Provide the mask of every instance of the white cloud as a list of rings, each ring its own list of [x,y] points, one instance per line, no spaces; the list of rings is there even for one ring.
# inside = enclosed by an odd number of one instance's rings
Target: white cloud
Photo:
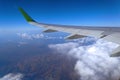
[[[14,74],[10,73],[6,75],[1,78],[0,79],[1,80],[22,80],[23,76],[23,75],[19,73],[18,74]]]
[[[117,47],[119,45],[109,42],[108,42],[101,40],[97,40],[94,44],[88,45],[81,45],[80,41],[76,42],[71,42],[60,44],[53,44],[49,45],[49,49],[50,48],[60,53],[67,54],[77,59],[77,61],[74,68],[76,72],[80,75],[80,80],[119,80],[120,76],[120,58],[115,58],[115,57],[113,58],[109,57],[111,51]],[[90,41],[88,38],[86,41]]]
[[[24,39],[32,39],[32,36],[26,33],[17,33],[17,35]]]
[[[35,39],[44,38],[44,35],[42,34],[32,34],[31,36]]]
[[[61,53],[65,53],[69,51],[74,48],[78,47],[79,45],[79,44],[72,42],[68,42],[70,43],[59,44],[53,45],[49,45],[49,48],[52,48],[57,50],[57,51]]]
[[[39,39],[63,39],[63,37],[59,36],[61,37],[54,37],[45,35],[41,33],[42,34],[34,34],[22,33],[17,33],[17,35],[24,39],[30,39],[28,40]]]

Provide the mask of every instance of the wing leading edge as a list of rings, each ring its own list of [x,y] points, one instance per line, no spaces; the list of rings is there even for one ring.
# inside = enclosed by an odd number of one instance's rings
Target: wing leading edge
[[[120,35],[119,37],[120,33],[118,32],[110,32],[109,30],[107,31],[103,29],[99,28],[93,29],[95,28],[89,27],[80,26],[79,28],[76,28],[73,26],[60,25],[52,24],[39,23],[34,20],[21,8],[19,8],[20,11],[28,23],[29,23],[36,26],[46,28],[46,30],[42,32],[53,32],[60,31],[69,33],[72,34],[68,36],[64,39],[73,39],[82,38],[88,36],[94,37],[97,38],[102,38],[109,41],[120,44]],[[115,57],[120,56],[120,47],[119,47],[113,51],[111,57]]]

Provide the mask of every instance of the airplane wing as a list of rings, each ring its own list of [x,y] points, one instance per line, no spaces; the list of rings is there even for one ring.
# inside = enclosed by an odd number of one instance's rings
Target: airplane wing
[[[59,31],[70,33],[71,34],[64,39],[73,39],[82,38],[88,36],[94,37],[97,38],[102,38],[109,41],[120,44],[120,33],[118,32],[111,31],[111,28],[107,28],[103,27],[102,28],[98,27],[94,27],[82,26],[75,26],[61,25],[53,24],[39,23],[34,20],[21,8],[19,8],[20,11],[28,23],[29,23],[36,26],[45,28],[47,29],[42,32],[48,32],[46,33],[50,32],[54,32]],[[114,52],[113,50],[111,57],[115,57],[120,56],[120,47],[118,47]]]

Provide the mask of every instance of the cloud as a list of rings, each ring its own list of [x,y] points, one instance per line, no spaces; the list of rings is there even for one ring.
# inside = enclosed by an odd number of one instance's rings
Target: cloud
[[[26,33],[17,33],[17,35],[24,39],[32,39],[32,36]]]
[[[34,39],[44,38],[44,35],[42,34],[33,34],[30,36]]]
[[[1,78],[0,79],[1,80],[22,80],[23,76],[23,75],[19,73],[18,74],[14,74],[10,73],[6,75]]]
[[[72,42],[68,42],[70,43],[59,44],[53,45],[49,45],[49,48],[55,49],[59,52],[62,53],[66,53],[72,49],[78,47],[79,45],[79,44]]]
[[[80,39],[80,41],[75,42],[71,42],[60,44],[52,44],[48,46],[50,48],[56,51],[57,52],[64,54],[66,54],[73,57],[74,58],[78,59],[77,60],[74,68],[76,72],[80,75],[80,80],[119,80],[120,76],[120,58],[115,58],[115,57],[113,58],[109,57],[111,51],[115,49],[118,45],[111,42],[107,42],[102,40],[95,40],[97,41],[92,44],[88,45],[86,45],[82,44]],[[91,41],[91,38],[90,41],[87,37],[86,43],[87,42]]]
[[[42,34],[34,34],[22,33],[17,33],[17,35],[24,39],[32,40],[35,39],[63,39],[63,37],[59,36],[61,37],[54,37],[45,35],[41,33]]]

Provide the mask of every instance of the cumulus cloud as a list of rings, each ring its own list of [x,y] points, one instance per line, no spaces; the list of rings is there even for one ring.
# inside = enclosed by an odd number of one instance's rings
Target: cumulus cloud
[[[91,44],[88,45],[84,45],[88,43],[83,44],[82,45],[81,40],[76,42],[71,42],[60,44],[53,44],[49,45],[49,49],[50,48],[58,52],[63,54],[67,54],[72,57],[77,59],[76,63],[74,68],[76,72],[80,75],[80,80],[119,80],[120,76],[120,58],[115,58],[115,57],[113,58],[109,57],[111,51],[115,49],[115,48],[119,46],[118,45],[111,42],[107,42],[102,40],[98,40],[94,39],[97,40],[92,44],[89,42],[93,40],[89,39],[88,37],[86,41],[85,39],[85,41],[90,43]]]
[[[38,34],[34,34],[22,33],[17,33],[17,35],[24,39],[30,39],[28,40],[39,39],[63,39],[63,37],[53,37],[42,34],[43,33]]]
[[[14,74],[10,73],[6,75],[1,78],[0,79],[1,80],[22,80],[23,76],[23,75],[19,73],[18,74]]]
[[[44,38],[44,35],[42,34],[32,34],[31,37],[35,39]]]
[[[25,33],[17,33],[17,35],[25,39],[32,39],[32,38],[29,34]]]
[[[43,38],[45,36],[42,34],[34,34],[22,33],[17,33],[17,35],[24,39],[32,39],[30,40],[35,39]]]

